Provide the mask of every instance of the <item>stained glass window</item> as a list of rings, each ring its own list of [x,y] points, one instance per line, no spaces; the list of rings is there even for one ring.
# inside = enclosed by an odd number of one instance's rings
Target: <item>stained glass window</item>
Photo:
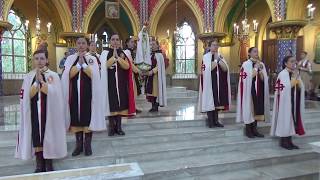
[[[18,79],[23,78],[23,76],[27,71],[26,39],[25,34],[26,34],[26,30],[24,25],[21,21],[20,17],[16,15],[16,13],[12,10],[11,9],[8,16],[8,20],[13,26],[14,27],[10,30],[12,31],[7,31],[4,33],[2,42],[1,46],[2,66],[3,78],[8,79]]]
[[[178,28],[178,33],[176,41],[175,51],[176,57],[175,68],[175,72],[177,75],[182,74],[195,74],[195,35],[193,31],[192,32],[192,27],[186,22],[185,22],[179,27]]]

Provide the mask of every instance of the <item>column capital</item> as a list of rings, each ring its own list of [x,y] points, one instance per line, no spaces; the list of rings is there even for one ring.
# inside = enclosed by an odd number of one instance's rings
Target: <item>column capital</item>
[[[275,33],[277,39],[293,39],[297,38],[299,32],[301,28],[303,28],[306,24],[307,26],[308,21],[304,20],[284,20],[286,21],[282,21],[272,22],[268,24],[268,28],[273,32]]]
[[[210,41],[215,40],[213,39],[217,39],[220,43],[222,39],[226,37],[227,34],[226,33],[218,32],[211,32],[207,33],[203,33],[198,35],[198,38],[203,42],[203,46],[205,50],[209,45]]]
[[[76,40],[81,37],[87,37],[89,36],[85,33],[71,32],[62,32],[62,34],[61,32],[59,36],[61,36],[59,37],[65,40],[68,48],[76,47]]]

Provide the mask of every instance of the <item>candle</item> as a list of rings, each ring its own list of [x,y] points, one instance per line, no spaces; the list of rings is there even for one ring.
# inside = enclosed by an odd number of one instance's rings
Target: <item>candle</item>
[[[47,25],[48,33],[51,33],[51,27],[52,23],[50,22],[49,21]]]
[[[28,30],[29,20],[26,20],[25,23],[26,30]]]
[[[171,36],[170,35],[170,31],[171,30],[167,29],[167,37]]]
[[[239,26],[237,24],[236,29],[236,33],[238,36],[239,32]]]
[[[311,11],[310,14],[311,19],[315,18],[314,17],[314,15],[315,7],[313,7],[309,10]]]
[[[236,33],[236,28],[237,24],[235,23],[234,22],[233,32]]]

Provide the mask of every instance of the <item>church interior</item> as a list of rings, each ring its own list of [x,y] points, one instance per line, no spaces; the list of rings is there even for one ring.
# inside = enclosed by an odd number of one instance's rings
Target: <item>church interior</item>
[[[318,179],[320,175],[319,153],[320,123],[320,40],[320,0],[315,0],[0,0],[0,140],[0,179],[27,179],[26,173],[34,179],[76,179],[80,177],[84,179],[173,179],[177,180],[206,179]],[[159,42],[161,50],[170,61],[166,71],[168,106],[160,109],[158,113],[147,113],[149,106],[143,94],[136,98],[137,105],[143,112],[134,117],[125,118],[124,127],[127,136],[110,138],[104,132],[94,133],[93,148],[93,156],[75,158],[70,155],[73,139],[67,135],[68,154],[66,158],[54,162],[57,170],[52,173],[31,174],[34,162],[16,160],[13,155],[19,126],[20,113],[19,96],[24,76],[32,69],[32,53],[43,46],[47,46],[50,69],[61,74],[60,62],[66,52],[74,53],[77,37],[87,37],[96,42],[98,54],[110,45],[109,38],[114,33],[118,33],[122,42],[131,37],[137,40],[138,34],[145,23],[148,27],[148,34]],[[305,123],[306,135],[295,139],[301,148],[294,151],[286,151],[278,148],[278,141],[269,135],[270,122],[263,122],[259,128],[267,137],[263,139],[250,139],[243,137],[243,125],[235,122],[239,74],[242,63],[248,59],[248,51],[249,47],[257,47],[260,60],[265,64],[269,78],[270,99],[273,103],[275,82],[283,59],[288,51],[299,61],[301,52],[306,52],[312,67],[312,97],[305,100]],[[214,38],[219,41],[219,53],[223,55],[229,66],[232,102],[233,108],[218,115],[226,126],[222,129],[205,129],[205,115],[198,112],[198,95],[203,56],[207,51],[210,43]]]

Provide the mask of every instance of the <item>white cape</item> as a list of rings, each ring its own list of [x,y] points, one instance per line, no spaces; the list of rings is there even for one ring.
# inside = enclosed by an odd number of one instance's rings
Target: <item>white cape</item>
[[[203,56],[203,59],[204,71],[202,71],[203,78],[202,84],[201,81],[200,79],[199,88],[199,95],[198,108],[200,112],[206,112],[215,110],[214,100],[213,95],[212,88],[211,69],[212,54],[210,51]],[[229,67],[225,59],[219,54],[217,55],[223,58],[220,59],[225,63],[227,67],[228,75],[227,74],[228,88],[229,110],[230,109],[231,103],[231,92]],[[219,74],[217,70],[217,72],[217,77]],[[203,88],[202,85],[203,82]],[[219,80],[218,83],[219,85]]]
[[[243,90],[242,99],[241,96],[241,77],[239,77],[238,91],[237,102],[237,113],[236,122],[244,122],[245,124],[249,124],[255,122],[254,115],[252,110],[253,108],[251,92],[252,82],[253,77],[252,75],[253,69],[253,65],[251,60],[250,59],[244,62],[243,63],[241,69],[245,72],[247,76],[243,80]],[[270,121],[270,106],[269,91],[268,78],[265,66],[262,62],[260,63],[264,66],[262,71],[264,78],[264,111],[265,121],[268,122]]]
[[[295,135],[296,133],[291,111],[291,85],[290,78],[288,70],[284,69],[279,74],[276,82],[279,80],[281,84],[285,85],[284,86],[283,90],[279,92],[281,93],[278,100],[279,91],[277,90],[275,91],[272,118],[272,122],[270,134],[272,136],[286,137]],[[300,102],[300,110],[302,122],[303,124],[304,106],[304,88],[303,83],[300,77],[298,78],[300,89],[301,89]],[[279,102],[279,107],[278,105]]]
[[[106,123],[105,119],[103,106],[104,102],[101,97],[102,95],[103,97],[102,91],[102,87],[101,80],[99,72],[99,67],[96,58],[87,53],[85,56],[85,58],[87,62],[89,67],[91,68],[92,76],[91,80],[92,84],[92,104],[91,121],[89,126],[89,130],[94,131],[102,131],[106,129]],[[66,61],[65,65],[65,69],[62,75],[63,90],[66,109],[66,120],[69,128],[70,124],[70,119],[69,96],[69,84],[70,80],[69,78],[70,70],[72,66],[77,59],[78,55],[78,53],[69,56]]]
[[[48,83],[47,105],[46,110],[46,122],[45,133],[43,143],[43,157],[46,159],[56,159],[65,157],[67,155],[66,132],[65,119],[64,114],[63,97],[61,83],[58,74],[49,70],[44,73]],[[32,158],[35,152],[32,143],[32,133],[31,116],[30,95],[30,91],[34,77],[37,71],[33,70],[26,75],[24,79],[21,91],[20,106],[20,127],[17,144],[16,148],[15,157],[20,159],[27,160]],[[50,78],[51,83],[48,82]]]
[[[107,59],[109,51],[105,50],[101,53],[100,57],[101,67],[101,76],[102,90],[102,98],[104,103],[103,104],[104,114],[106,117],[110,116],[109,98],[108,91],[108,78]]]
[[[144,26],[140,32],[139,31],[138,37],[137,48],[136,55],[135,64],[139,64],[144,63],[149,65],[153,64],[151,62],[151,50],[149,41],[149,37],[148,33],[144,32],[143,31],[145,27]],[[145,39],[142,37],[145,36]]]
[[[162,54],[163,53],[155,53],[155,57],[157,61],[158,71],[158,96],[157,101],[161,107],[163,107],[167,106],[167,99],[166,82],[166,74],[164,58]]]

